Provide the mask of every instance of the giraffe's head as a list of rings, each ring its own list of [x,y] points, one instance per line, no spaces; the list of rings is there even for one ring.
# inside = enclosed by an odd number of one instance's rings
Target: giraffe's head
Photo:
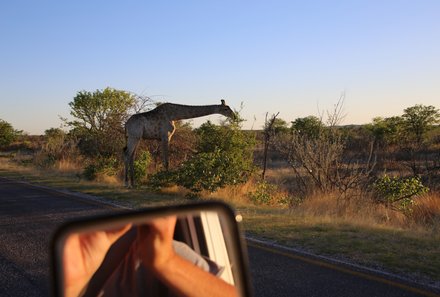
[[[232,110],[227,104],[226,106],[225,100],[222,99],[221,101],[221,105],[219,107],[219,113],[223,115],[232,119],[234,119],[236,116],[234,112]]]

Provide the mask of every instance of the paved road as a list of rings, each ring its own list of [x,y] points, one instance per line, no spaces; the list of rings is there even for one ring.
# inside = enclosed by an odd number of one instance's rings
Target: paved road
[[[334,264],[314,258],[301,256],[290,251],[256,244],[251,241],[248,245],[248,249],[251,272],[253,279],[255,297],[272,296],[280,297],[284,296],[307,297],[315,296],[324,297],[335,296],[378,297],[382,296],[391,297],[408,297],[425,296],[440,297],[436,293],[417,288],[410,284],[403,283],[359,270]]]
[[[55,229],[61,224],[71,218],[87,216],[99,213],[114,212],[114,208],[108,206],[47,189],[31,186],[26,184],[9,181],[0,177],[0,296],[50,296],[50,275],[49,260],[50,240]]]
[[[63,222],[72,218],[107,212],[117,211],[108,205],[51,190],[4,179],[0,177],[0,296],[50,296],[50,283],[49,254],[50,239],[55,229]],[[433,293],[421,291],[377,278],[329,266],[321,262],[302,258],[288,252],[260,247],[250,243],[249,248],[250,265],[256,297],[263,296],[374,296],[440,296]]]

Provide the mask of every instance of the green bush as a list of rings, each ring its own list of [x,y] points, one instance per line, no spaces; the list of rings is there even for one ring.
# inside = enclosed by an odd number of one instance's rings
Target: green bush
[[[16,140],[19,135],[21,135],[22,131],[15,130],[11,124],[5,121],[0,119],[0,148],[5,147],[9,145],[15,140]]]
[[[248,194],[249,199],[255,204],[260,205],[262,204],[265,205],[271,204],[270,203],[274,194],[277,189],[277,185],[271,184],[266,181],[261,181],[257,183],[256,190],[249,193]]]
[[[177,184],[197,193],[203,190],[207,190],[213,192],[219,188],[224,186],[229,183],[234,183],[234,181],[227,177],[227,168],[226,168],[228,161],[224,162],[227,157],[224,153],[219,150],[212,152],[206,152],[197,154],[197,156],[185,162],[177,172]]]
[[[174,171],[160,171],[156,173],[150,176],[149,176],[147,185],[152,189],[157,191],[164,187],[167,187],[176,184],[176,172]]]
[[[403,178],[395,177],[391,177],[385,174],[383,177],[376,180],[373,185],[374,195],[375,201],[381,203],[389,207],[401,211],[406,214],[410,214],[412,212],[412,208],[415,203],[414,198],[428,192],[430,189],[424,186],[418,177]]]
[[[253,152],[255,144],[255,135],[241,131],[237,123],[231,123],[227,125],[218,126],[214,125],[208,121],[195,131],[198,137],[197,152],[193,157],[182,164],[176,172],[176,183],[196,193],[206,190],[212,192],[228,185],[235,185],[246,182],[253,172]]]
[[[287,206],[291,206],[292,203],[297,203],[292,198],[286,195],[280,193],[277,185],[268,182],[264,180],[258,182],[254,191],[248,193],[248,197],[254,204],[259,205],[268,205]]]
[[[141,152],[139,156],[134,162],[134,176],[136,183],[140,183],[143,178],[147,175],[147,170],[149,165],[151,161],[151,157],[150,153],[146,150]]]
[[[96,180],[99,175],[103,175],[112,176],[116,175],[118,172],[118,162],[116,158],[112,157],[104,158],[105,157],[101,157],[89,164],[84,168],[83,175],[86,179],[91,180]]]

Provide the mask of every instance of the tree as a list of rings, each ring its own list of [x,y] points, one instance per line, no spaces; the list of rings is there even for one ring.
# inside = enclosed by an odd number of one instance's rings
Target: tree
[[[288,133],[290,131],[286,121],[282,119],[278,118],[275,118],[272,125],[271,130],[273,130],[273,133],[276,134]],[[266,129],[267,127],[268,126],[263,127]]]
[[[277,114],[273,114],[270,119],[267,119],[268,114],[266,114],[266,118],[264,128],[264,144],[263,161],[263,165],[262,178],[264,181],[267,165],[267,156],[269,148],[271,144],[272,138],[276,135],[282,133],[286,133],[290,130],[287,126],[287,124],[284,120],[277,118],[279,111]]]
[[[404,109],[404,113],[402,116],[405,129],[408,134],[413,135],[417,145],[420,146],[424,140],[425,133],[435,124],[439,123],[440,119],[440,114],[438,109],[433,106],[415,105],[415,106]]]
[[[73,101],[69,103],[71,109],[70,113],[75,119],[67,124],[73,128],[72,134],[78,136],[81,153],[87,156],[101,156],[106,157],[113,156],[120,153],[124,144],[124,130],[123,126],[125,121],[128,117],[131,109],[135,108],[136,101],[134,95],[129,92],[108,88],[94,92],[82,91],[78,92]]]
[[[11,124],[5,121],[0,119],[0,147],[4,147],[10,145],[22,132],[23,131],[15,130]]]
[[[292,123],[291,129],[296,133],[302,136],[308,137],[310,138],[314,138],[318,137],[322,130],[325,126],[319,118],[315,116],[309,116],[302,118],[298,118],[294,121]]]
[[[378,117],[373,118],[373,122],[367,125],[367,128],[373,135],[375,143],[380,146],[383,146],[391,144],[395,144],[401,142],[404,137],[403,129],[404,130],[402,117],[394,116],[386,118]]]

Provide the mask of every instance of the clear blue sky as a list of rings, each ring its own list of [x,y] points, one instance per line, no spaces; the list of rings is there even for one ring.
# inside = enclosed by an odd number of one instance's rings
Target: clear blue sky
[[[34,134],[43,133],[45,129],[61,126],[58,116],[69,116],[68,104],[80,90],[91,91],[111,87],[153,97],[159,100],[184,104],[216,104],[222,98],[237,110],[244,103],[242,114],[247,120],[245,127],[261,128],[266,112],[270,114],[280,112],[280,117],[288,121],[332,108],[343,91],[346,95],[344,124],[359,124],[371,122],[373,117],[401,115],[404,108],[418,104],[440,106],[440,1],[355,1],[239,1],[111,1],[107,0],[67,1],[1,1],[0,9],[0,118],[9,122],[16,128]]]

